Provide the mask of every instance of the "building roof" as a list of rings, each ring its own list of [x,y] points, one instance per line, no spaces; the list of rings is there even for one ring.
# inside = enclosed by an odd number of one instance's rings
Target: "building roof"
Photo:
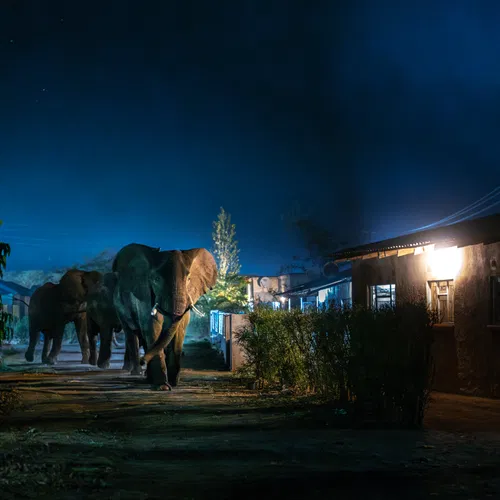
[[[344,282],[350,281],[352,275],[350,269],[340,272],[333,276],[319,278],[289,289],[287,291],[276,294],[282,296],[306,296],[315,293],[319,291]]]
[[[385,240],[342,250],[330,256],[334,262],[353,260],[372,254],[386,254],[383,256],[395,255],[398,251],[431,245],[442,246],[456,246],[460,247],[482,243],[486,244],[500,241],[500,214],[495,214],[490,216],[473,219],[432,229],[416,232]]]
[[[11,294],[23,296],[32,296],[33,291],[17,283],[8,281],[0,280],[0,294],[4,295]]]

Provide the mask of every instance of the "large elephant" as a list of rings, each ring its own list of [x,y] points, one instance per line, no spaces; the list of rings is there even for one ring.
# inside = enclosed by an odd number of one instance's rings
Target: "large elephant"
[[[116,341],[114,334],[120,332],[122,329],[113,301],[113,296],[117,281],[117,273],[107,273],[102,276],[102,280],[96,283],[89,291],[87,298],[87,324],[90,349],[90,364],[97,364],[101,368],[105,369],[109,368],[111,355],[111,347],[112,341],[117,347],[121,347]],[[96,344],[98,334],[100,334],[100,345],[98,359]]]
[[[148,380],[155,389],[167,390],[177,385],[179,380],[182,350],[186,330],[190,317],[190,310],[202,295],[214,286],[217,278],[217,267],[213,255],[205,249],[201,248],[186,250],[160,251],[160,249],[134,243],[123,247],[116,256],[113,263],[113,272],[118,272],[118,282],[115,290],[114,301],[117,312],[126,335],[129,352],[127,368],[134,374],[141,374],[140,365],[147,365]],[[139,361],[139,344],[142,340],[145,351],[145,357]],[[171,341],[172,345],[168,350],[171,354],[166,364],[165,355]]]
[[[89,288],[101,279],[101,274],[94,271],[87,272],[76,269],[71,269],[64,274],[60,280],[59,284],[48,282],[36,290],[32,295],[29,306],[29,318],[30,340],[28,349],[25,354],[26,361],[32,362],[34,358],[34,352],[39,339],[40,332],[44,333],[44,344],[42,354],[42,362],[48,364],[55,364],[61,349],[65,326],[70,322],[74,322],[82,354],[82,364],[89,363],[90,352],[86,316],[86,299]]]

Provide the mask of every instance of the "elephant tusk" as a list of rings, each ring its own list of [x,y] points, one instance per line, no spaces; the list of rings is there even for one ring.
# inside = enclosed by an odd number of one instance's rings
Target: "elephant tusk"
[[[158,303],[155,303],[155,304],[152,309],[151,312],[151,316],[156,316],[157,314],[157,309]]]
[[[200,317],[205,317],[205,313],[202,312],[198,309],[196,307],[193,300],[191,296],[188,292],[188,296],[189,300],[191,303],[190,309],[191,309]]]
[[[196,306],[192,305],[191,308],[199,317],[205,317],[206,315],[206,314],[202,312],[198,309],[197,310]]]

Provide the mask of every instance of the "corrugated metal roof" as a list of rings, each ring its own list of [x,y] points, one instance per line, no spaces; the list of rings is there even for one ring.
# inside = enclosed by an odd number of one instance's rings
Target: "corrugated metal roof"
[[[291,295],[301,296],[316,292],[323,289],[328,288],[337,284],[351,280],[351,270],[349,269],[329,277],[323,277],[300,285],[283,292],[276,294],[282,296],[293,296]]]
[[[464,246],[482,243],[486,244],[500,241],[500,214],[495,214],[490,216],[473,219],[445,226],[404,235],[397,237],[346,249],[337,252],[331,256],[333,261],[346,260],[359,257],[373,253],[414,248],[435,244],[440,245]]]
[[[17,283],[8,281],[0,280],[0,291],[2,295],[7,294],[17,294],[23,296],[31,296],[33,291]]]

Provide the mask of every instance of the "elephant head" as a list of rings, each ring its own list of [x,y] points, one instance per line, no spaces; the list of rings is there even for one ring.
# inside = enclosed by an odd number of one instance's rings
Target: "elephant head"
[[[203,247],[182,251],[176,250],[172,251],[158,252],[158,259],[149,271],[149,281],[153,306],[152,315],[159,313],[170,320],[170,323],[176,323],[194,306],[201,297],[215,285],[217,278],[217,266],[213,255]],[[145,364],[167,346],[173,334],[164,329],[160,337],[150,349],[141,361],[141,364]]]
[[[82,308],[82,304],[86,301],[89,291],[96,285],[102,281],[102,274],[96,271],[91,271],[89,272],[76,269],[71,269],[65,273],[60,280],[59,287],[60,298],[64,309],[70,311],[74,309],[77,312],[85,312],[84,308]]]
[[[165,316],[169,316],[174,322],[182,317],[186,311],[196,304],[200,297],[215,285],[217,278],[217,268],[214,257],[205,248],[197,248],[192,250],[162,252],[158,254],[161,258],[160,262],[151,269],[149,276],[151,290],[157,310]]]

